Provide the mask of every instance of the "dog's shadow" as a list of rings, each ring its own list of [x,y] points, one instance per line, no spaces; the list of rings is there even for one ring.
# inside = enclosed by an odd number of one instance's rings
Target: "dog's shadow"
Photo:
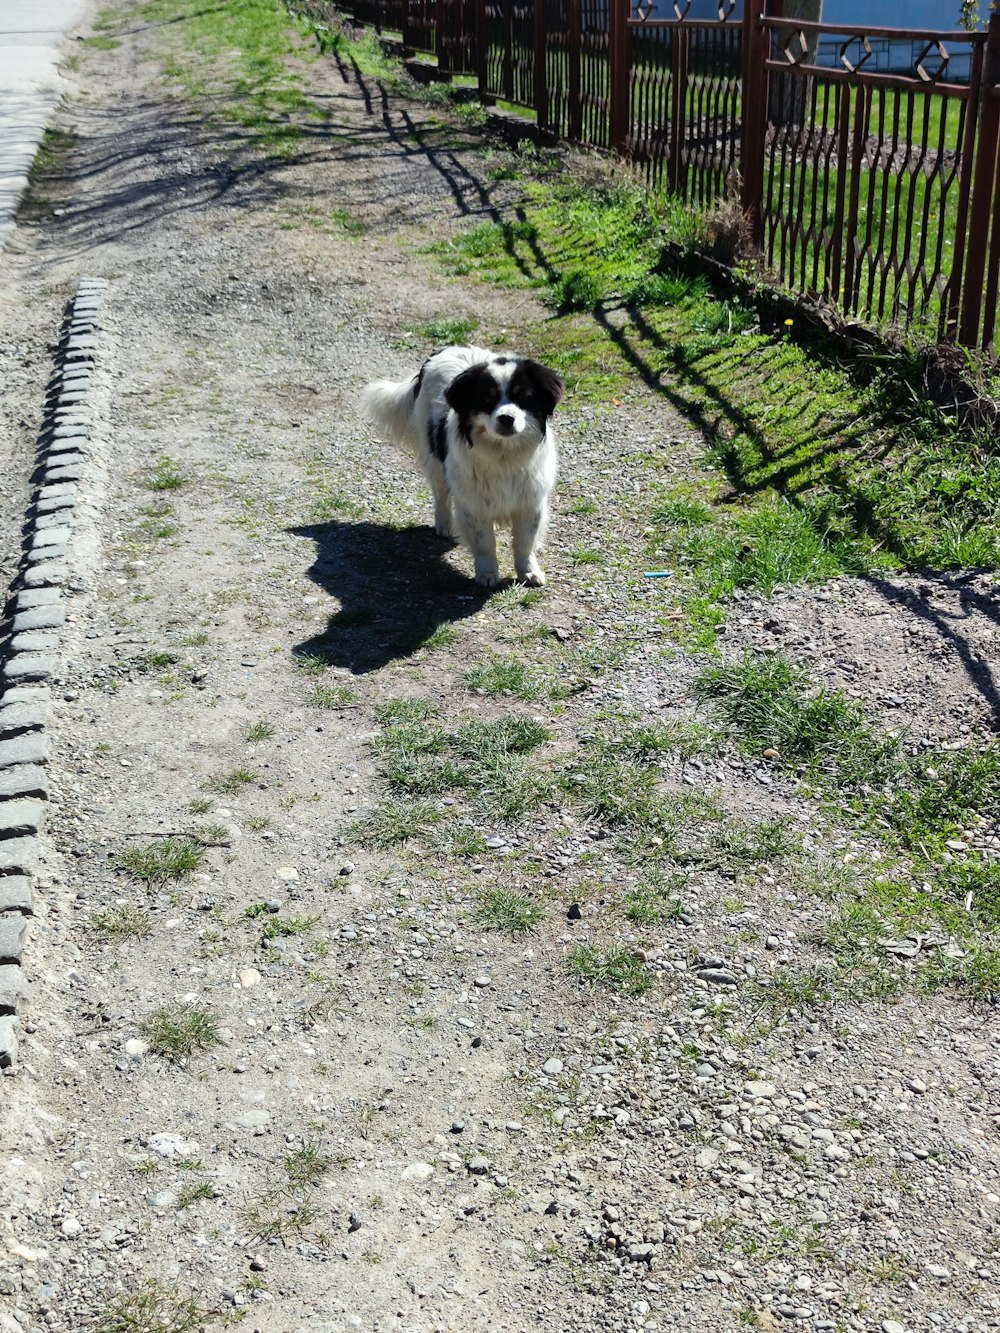
[[[452,567],[444,558],[451,545],[426,526],[402,529],[371,522],[334,521],[296,527],[289,531],[316,542],[316,557],[308,572],[310,579],[340,602],[340,609],[331,616],[324,631],[294,646],[293,654],[302,660],[317,659],[360,675],[375,671],[392,661],[407,658],[426,645],[440,642],[446,637],[441,631],[452,623],[476,614],[492,594]]]

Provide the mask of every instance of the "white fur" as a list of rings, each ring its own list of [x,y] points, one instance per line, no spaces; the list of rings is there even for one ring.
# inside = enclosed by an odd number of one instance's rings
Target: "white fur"
[[[510,399],[507,392],[521,362],[477,347],[448,347],[427,360],[418,375],[399,382],[381,380],[368,385],[361,400],[366,413],[391,440],[407,447],[416,456],[430,484],[434,498],[436,531],[443,536],[456,535],[474,556],[476,582],[494,588],[500,581],[496,547],[496,529],[511,527],[516,578],[525,583],[541,587],[546,579],[536,557],[547,530],[550,496],[557,475],[557,453],[549,423]],[[499,396],[496,404],[465,416],[472,442],[471,447],[463,432],[463,423],[444,395],[462,372],[479,365],[488,366]],[[446,452],[443,465],[430,443],[435,426],[446,433]]]

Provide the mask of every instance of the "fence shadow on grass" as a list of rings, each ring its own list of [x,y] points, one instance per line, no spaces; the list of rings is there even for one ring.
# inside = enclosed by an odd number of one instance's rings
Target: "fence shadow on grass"
[[[426,526],[401,529],[374,522],[335,521],[295,527],[289,532],[317,543],[315,559],[308,571],[309,578],[341,604],[323,631],[295,645],[292,653],[303,663],[313,658],[361,676],[416,653],[442,628],[478,613],[492,594],[455,569],[444,557],[452,545]]]

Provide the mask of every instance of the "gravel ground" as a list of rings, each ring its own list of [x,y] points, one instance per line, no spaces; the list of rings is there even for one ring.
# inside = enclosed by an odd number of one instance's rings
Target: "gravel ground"
[[[557,793],[509,826],[446,796],[432,816],[477,841],[471,856],[426,835],[387,849],[351,829],[385,800],[372,749],[378,703],[401,698],[436,703],[448,727],[509,714],[541,718],[552,734],[544,761],[555,767],[625,707],[659,722],[696,717],[688,686],[699,661],[664,644],[654,618],[670,588],[637,585],[629,552],[642,549],[632,509],[650,469],[683,474],[699,444],[689,425],[640,385],[614,413],[570,401],[559,411],[563,478],[546,565],[552,585],[535,604],[476,592],[464,557],[429,534],[427,492],[402,459],[372,441],[353,404],[371,374],[405,374],[431,347],[420,328],[443,317],[477,318],[477,340],[527,348],[543,310],[532,297],[443,278],[422,249],[496,207],[475,138],[332,63],[302,65],[329,118],[291,162],[269,164],[165,94],[138,22],[113,52],[87,51],[65,119],[74,147],[19,229],[0,304],[10,476],[25,475],[49,368],[46,347],[81,270],[109,279],[101,357],[104,411],[93,530],[80,540],[54,728],[53,797],[28,963],[32,984],[19,1065],[0,1084],[0,1331],[206,1327],[239,1314],[253,1330],[718,1331],[739,1327],[970,1332],[1000,1327],[999,1038],[994,1014],[907,990],[894,1002],[765,1003],[759,983],[825,967],[818,935],[836,905],[794,864],[690,859],[668,918],[639,926],[621,912],[640,871],[606,830]],[[986,578],[837,582],[734,604],[725,650],[779,647],[918,736],[957,738],[996,722],[997,586]],[[719,836],[703,798],[720,803],[729,822],[776,818],[797,831],[814,878],[879,856],[774,773],[726,750],[662,763],[694,849]],[[617,941],[645,964],[654,985],[635,996],[571,980],[563,961],[576,944]],[[149,1015],[174,1003],[214,1013],[219,1043],[179,1066],[150,1049]],[[564,687],[561,699],[497,700],[462,683],[465,671],[512,652]],[[121,850],[195,833],[210,846],[187,878],[148,883],[120,869]],[[545,909],[535,931],[519,936],[483,930],[474,909],[489,886],[526,891]],[[294,657],[320,642],[333,663],[317,676]],[[190,1322],[147,1307],[189,1292]],[[583,543],[609,554],[599,573],[570,556]],[[16,547],[17,488],[2,540]]]

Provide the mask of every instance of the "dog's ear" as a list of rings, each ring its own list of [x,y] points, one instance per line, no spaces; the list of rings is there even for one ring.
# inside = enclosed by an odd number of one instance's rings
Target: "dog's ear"
[[[462,420],[466,420],[477,411],[491,411],[498,400],[498,391],[495,381],[486,364],[480,363],[470,367],[457,376],[445,389],[444,396],[448,404]]]
[[[560,376],[548,368],[532,360],[523,360],[520,365],[519,369],[527,386],[532,407],[542,416],[547,417],[551,415],[562,398],[565,391],[564,382]]]

